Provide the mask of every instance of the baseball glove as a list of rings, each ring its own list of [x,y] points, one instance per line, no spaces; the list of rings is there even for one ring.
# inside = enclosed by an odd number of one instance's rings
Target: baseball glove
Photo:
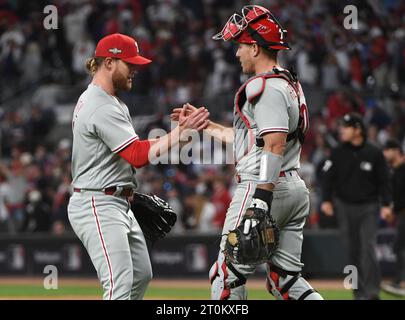
[[[169,233],[176,222],[177,218],[176,214],[166,201],[163,200],[155,195],[150,195],[134,192],[133,196],[132,209],[133,213],[141,228],[144,234],[145,238],[153,242],[163,238]]]
[[[255,207],[248,208],[239,226],[235,229],[230,231],[227,237],[224,253],[227,260],[232,263],[250,265],[256,265],[267,262],[276,249],[279,241],[279,229],[268,211]]]

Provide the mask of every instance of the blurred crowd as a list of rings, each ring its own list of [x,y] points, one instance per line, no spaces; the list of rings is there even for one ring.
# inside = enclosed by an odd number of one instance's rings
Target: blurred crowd
[[[141,137],[146,138],[152,128],[169,128],[167,116],[172,106],[190,102],[199,105],[204,97],[216,98],[224,94],[233,94],[246,78],[241,75],[233,44],[213,41],[210,37],[220,30],[230,15],[247,3],[261,4],[273,11],[288,32],[288,41],[294,50],[280,54],[280,65],[295,69],[306,93],[310,94],[311,129],[303,149],[300,173],[312,191],[312,209],[307,224],[308,228],[336,227],[336,221],[323,215],[319,208],[321,168],[332,147],[338,143],[337,126],[339,118],[349,111],[356,111],[362,114],[368,126],[368,139],[380,146],[389,138],[394,137],[404,142],[405,126],[405,2],[398,0],[372,1],[322,1],[318,0],[264,1],[218,0],[156,0],[44,1],[0,0],[0,115],[1,125],[0,206],[0,232],[31,232],[42,231],[60,234],[69,229],[66,208],[70,194],[70,136],[56,142],[50,138],[59,126],[54,104],[60,92],[52,92],[52,84],[83,91],[90,79],[84,68],[85,60],[93,55],[96,42],[105,35],[116,32],[132,35],[137,39],[143,55],[152,59],[153,63],[138,74],[133,92],[124,95],[124,99],[133,96],[151,98],[166,109],[141,129],[135,128]],[[141,191],[154,193],[169,201],[181,217],[175,231],[195,230],[220,232],[235,183],[231,165],[207,165],[195,163],[190,165],[160,165],[143,168],[137,173]],[[43,7],[53,3],[58,9],[58,29],[45,30]],[[351,30],[344,27],[344,7],[349,4],[358,8],[358,22]],[[205,106],[229,112],[216,113],[217,121],[230,124],[232,117],[231,99],[228,105]],[[34,94],[21,102],[21,108],[9,107],[11,101],[26,92]],[[78,96],[68,96],[72,111]],[[129,105],[135,120],[137,109]],[[200,149],[210,147],[201,142]],[[311,103],[320,107],[311,110]]]

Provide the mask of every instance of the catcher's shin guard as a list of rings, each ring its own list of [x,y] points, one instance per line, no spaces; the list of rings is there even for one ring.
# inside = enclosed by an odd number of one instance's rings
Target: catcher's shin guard
[[[246,287],[245,289],[246,278],[241,274],[231,265],[227,265],[224,258],[224,254],[220,253],[217,261],[213,265],[210,270],[209,275],[210,280],[211,284],[211,300],[246,300],[247,298]]]
[[[278,300],[323,300],[322,296],[314,289],[311,286],[304,278],[302,278],[300,272],[294,272],[286,271],[273,265],[268,265],[268,272],[266,280],[266,286],[268,291]]]

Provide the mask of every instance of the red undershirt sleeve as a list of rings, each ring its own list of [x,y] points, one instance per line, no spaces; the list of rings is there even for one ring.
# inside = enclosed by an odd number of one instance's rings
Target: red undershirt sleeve
[[[117,154],[120,156],[133,166],[136,168],[140,168],[148,164],[149,162],[148,154],[151,146],[149,140],[136,140],[130,144]]]

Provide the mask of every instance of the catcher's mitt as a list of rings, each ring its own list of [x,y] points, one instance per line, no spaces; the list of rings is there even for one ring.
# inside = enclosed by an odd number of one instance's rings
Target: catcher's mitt
[[[141,228],[144,234],[145,238],[153,242],[166,236],[166,234],[170,232],[177,219],[177,215],[176,214],[166,201],[154,195],[148,195],[134,192],[133,196],[132,209],[133,213]]]
[[[268,211],[255,207],[248,208],[239,226],[235,229],[230,231],[227,237],[224,253],[227,260],[232,263],[250,265],[255,265],[267,262],[276,249],[279,241],[279,229]]]

